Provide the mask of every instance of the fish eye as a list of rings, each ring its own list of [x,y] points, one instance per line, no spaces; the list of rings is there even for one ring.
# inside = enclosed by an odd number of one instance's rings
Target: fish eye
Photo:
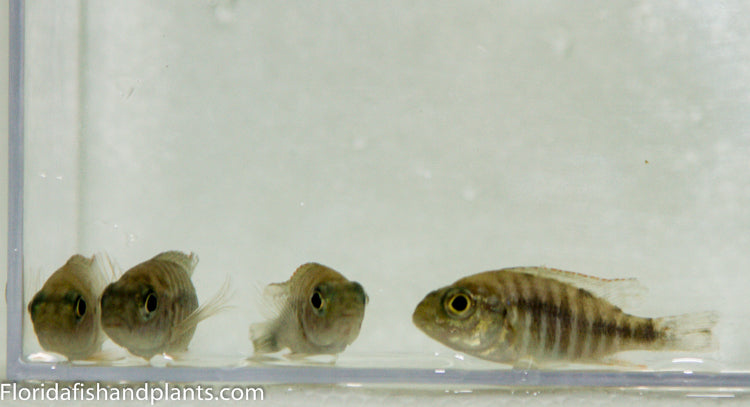
[[[87,306],[85,301],[80,295],[76,300],[75,307],[75,311],[77,318],[81,318],[85,315]]]
[[[310,299],[311,304],[315,309],[319,311],[323,308],[324,304],[324,300],[317,289],[312,295]]]
[[[147,313],[151,313],[155,311],[157,307],[157,299],[156,295],[152,292],[147,295],[145,300],[144,303],[144,308]]]
[[[463,316],[470,310],[472,305],[472,301],[470,297],[466,294],[462,292],[458,292],[454,294],[447,297],[447,301],[445,302],[445,306],[448,312],[456,316]]]

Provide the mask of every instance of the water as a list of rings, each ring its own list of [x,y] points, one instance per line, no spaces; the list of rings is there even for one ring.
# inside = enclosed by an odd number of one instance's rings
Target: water
[[[749,6],[741,2],[673,4],[614,2],[587,4],[380,2],[369,4],[335,3],[282,5],[244,1],[125,1],[80,3],[44,1],[27,3],[25,267],[46,277],[72,254],[105,251],[125,270],[165,249],[195,251],[201,259],[194,276],[200,301],[207,301],[229,275],[234,285],[233,308],[200,324],[191,345],[190,366],[245,366],[252,351],[247,326],[262,319],[260,293],[265,284],[287,280],[297,266],[310,260],[323,263],[362,283],[370,298],[360,336],[336,362],[336,366],[404,367],[482,369],[509,368],[457,354],[425,336],[411,324],[411,311],[428,291],[480,271],[520,265],[544,265],[605,277],[636,277],[651,291],[627,312],[649,317],[717,309],[722,316],[715,330],[720,350],[708,354],[626,353],[622,358],[658,370],[749,371],[747,278],[750,220],[750,70],[750,23],[740,17]],[[26,356],[41,350],[28,328],[23,341]]]

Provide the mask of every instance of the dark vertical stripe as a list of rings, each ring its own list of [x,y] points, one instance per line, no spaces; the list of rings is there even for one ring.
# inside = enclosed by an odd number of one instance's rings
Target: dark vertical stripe
[[[547,337],[543,351],[546,353],[551,353],[554,346],[557,333],[557,328],[560,315],[559,305],[556,300],[557,295],[554,295],[553,291],[558,292],[559,290],[556,284],[555,285],[547,283],[546,302],[547,306],[545,314],[546,322],[546,332],[543,334]]]
[[[528,276],[524,274],[516,274],[517,286],[519,290],[518,301],[519,305],[520,315],[523,316],[521,324],[521,335],[519,341],[519,356],[524,357],[528,355],[529,351],[529,347],[532,343],[533,331],[532,322],[533,324],[532,307],[529,301],[531,288],[530,283],[526,278]]]
[[[645,318],[637,321],[633,335],[635,340],[642,343],[651,343],[655,341],[657,337],[657,334],[654,328],[654,324],[652,318]]]
[[[624,323],[622,325],[622,335],[623,343],[627,343],[633,341],[633,317],[628,316],[624,319]]]
[[[617,352],[621,349],[624,349],[622,339],[622,326],[623,322],[627,317],[623,314],[619,312],[615,315],[614,322],[614,331],[612,335],[612,339],[608,345],[606,352],[611,353]]]
[[[568,290],[566,286],[562,286],[560,294],[560,303],[559,307],[560,313],[558,317],[561,321],[561,330],[557,334],[559,337],[559,353],[563,356],[568,354],[569,343],[571,338],[572,324],[573,323],[572,318],[573,314],[570,301]]]
[[[533,335],[530,335],[529,353],[538,353],[543,351],[540,347],[542,340],[542,320],[546,303],[543,297],[545,280],[529,276],[526,278],[529,288],[530,302],[533,304],[531,314],[532,319],[531,324],[531,328]]]
[[[575,311],[577,323],[575,329],[578,331],[576,336],[575,349],[573,356],[574,359],[580,359],[583,355],[583,348],[586,343],[586,338],[589,334],[589,322],[586,317],[586,304],[585,299],[581,294],[580,288],[575,294]]]
[[[596,358],[600,351],[599,347],[604,339],[606,328],[606,324],[603,320],[600,307],[594,305],[592,316],[591,314],[590,329],[590,344],[586,358]]]
[[[501,296],[506,302],[505,306],[507,310],[507,317],[509,321],[516,329],[508,333],[506,340],[508,348],[517,350],[517,343],[520,338],[521,334],[517,329],[521,321],[521,316],[518,310],[518,306],[516,302],[517,294],[517,289],[514,280],[515,273],[504,273],[499,275],[501,276],[500,286],[503,291],[503,295]]]
[[[610,350],[616,334],[617,334],[617,325],[614,317],[607,322],[605,315],[600,315],[600,318],[595,322],[595,326],[599,326],[597,330],[599,338],[595,356],[599,357],[612,352]]]

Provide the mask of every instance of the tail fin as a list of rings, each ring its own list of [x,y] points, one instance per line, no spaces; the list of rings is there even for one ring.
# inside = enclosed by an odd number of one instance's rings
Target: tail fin
[[[654,319],[655,327],[658,332],[663,332],[666,334],[664,346],[664,350],[674,350],[706,352],[717,349],[717,345],[713,337],[711,330],[718,320],[719,316],[717,312],[712,311],[698,313],[664,317]]]

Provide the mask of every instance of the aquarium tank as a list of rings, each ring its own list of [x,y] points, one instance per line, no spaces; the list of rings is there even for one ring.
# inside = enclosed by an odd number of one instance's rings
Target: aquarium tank
[[[108,1],[12,1],[11,6],[11,94],[8,328],[8,377],[15,379],[230,381],[309,383],[463,384],[485,386],[743,387],[750,378],[749,258],[750,236],[750,28],[747,2],[588,2],[300,2],[289,4],[235,0],[177,1],[114,0]],[[583,360],[525,358],[532,350],[518,350],[518,357],[498,361],[427,334],[412,316],[426,295],[470,275],[512,267],[565,270],[571,294],[583,290],[630,315],[648,318],[703,314],[702,323],[688,318],[670,326],[673,332],[709,334],[704,347],[647,346]],[[30,319],[36,292],[76,253],[92,260],[108,285],[159,253],[180,252],[192,260],[171,266],[187,276],[198,305],[209,305],[180,333],[195,328],[181,352],[158,350],[140,356],[108,334],[96,357],[69,358],[44,346]],[[620,317],[570,301],[582,325],[556,320],[564,308],[556,297],[569,288],[549,288],[556,273],[544,272],[513,300],[548,299],[532,311],[489,311],[482,323],[527,330],[526,338],[572,334],[580,339]],[[360,317],[334,333],[339,347],[307,346],[313,336],[303,322],[344,296],[340,318]],[[429,310],[426,324],[447,310],[459,314],[485,300],[511,308],[511,301],[492,296],[492,286],[482,297],[450,297]],[[335,286],[294,278],[295,269],[312,262],[357,285]],[[79,320],[105,302],[100,285],[90,301],[66,298]],[[144,316],[158,307],[150,291],[133,307]],[[636,334],[611,325],[611,342]],[[271,327],[259,325],[286,313],[294,315]]]

